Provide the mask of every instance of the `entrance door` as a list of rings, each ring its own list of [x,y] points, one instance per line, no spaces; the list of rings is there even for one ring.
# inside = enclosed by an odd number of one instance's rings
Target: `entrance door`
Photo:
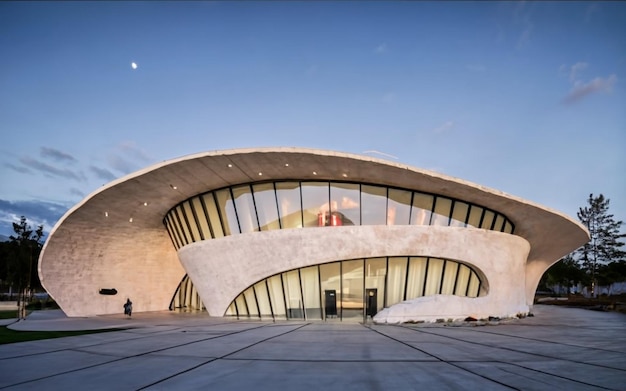
[[[377,291],[376,287],[371,289],[366,289],[366,316],[368,316],[373,317],[377,312]]]
[[[337,317],[336,290],[325,290],[325,318],[332,317]]]

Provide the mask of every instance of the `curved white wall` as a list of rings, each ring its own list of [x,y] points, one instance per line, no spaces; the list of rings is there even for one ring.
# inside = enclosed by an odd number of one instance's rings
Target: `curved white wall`
[[[178,253],[180,260],[199,293],[209,313],[214,316],[222,316],[236,296],[249,286],[272,275],[292,269],[340,260],[388,256],[430,256],[456,260],[472,265],[486,285],[489,293],[481,299],[482,305],[493,309],[491,314],[498,316],[518,312],[520,308],[529,308],[525,296],[525,266],[530,246],[527,241],[517,236],[487,230],[468,228],[421,226],[347,226],[343,227],[327,227],[258,232],[193,243],[180,249]],[[459,317],[464,315],[452,312],[462,310],[454,306],[446,317]],[[419,308],[415,308],[414,317],[419,315]]]

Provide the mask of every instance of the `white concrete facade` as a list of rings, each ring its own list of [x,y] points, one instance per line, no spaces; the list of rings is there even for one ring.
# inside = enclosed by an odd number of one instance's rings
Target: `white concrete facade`
[[[68,212],[51,231],[39,260],[39,274],[45,288],[69,316],[119,313],[127,296],[133,300],[135,313],[168,309],[177,286],[185,274],[189,275],[211,316],[222,316],[235,297],[252,284],[281,272],[323,263],[361,258],[392,256],[422,256],[446,258],[469,265],[481,276],[482,296],[475,298],[437,296],[406,301],[381,311],[376,319],[382,323],[464,317],[509,316],[529,311],[539,279],[549,266],[587,241],[588,234],[584,227],[573,219],[531,202],[455,178],[369,157],[301,148],[265,148],[209,152],[184,157],[155,165],[115,181],[90,195]],[[444,196],[489,208],[506,215],[516,226],[513,234],[473,228],[401,225],[352,226],[287,229],[239,234],[187,244],[176,250],[163,223],[164,216],[179,203],[209,190],[262,181],[297,180],[347,180],[359,183],[377,184]],[[101,295],[99,290],[117,289],[118,295]]]
[[[529,248],[528,242],[522,238],[512,235],[484,230],[452,227],[410,226],[353,226],[349,227],[315,228],[273,231],[230,236],[221,240],[207,240],[187,246],[179,251],[181,261],[204,300],[208,312],[212,314],[223,314],[236,296],[249,286],[268,276],[303,267],[340,260],[389,256],[408,256],[420,254],[462,261],[473,266],[488,285],[483,287],[487,295],[480,298],[480,303],[470,310],[466,307],[479,298],[458,298],[454,296],[442,296],[446,304],[430,309],[425,313],[418,299],[413,306],[402,305],[403,314],[389,314],[389,319],[379,316],[376,320],[382,322],[392,322],[443,318],[458,318],[470,315],[482,317],[493,316],[513,316],[519,313],[528,313],[529,308],[525,295],[525,282],[523,278],[511,278],[511,276],[523,276]]]

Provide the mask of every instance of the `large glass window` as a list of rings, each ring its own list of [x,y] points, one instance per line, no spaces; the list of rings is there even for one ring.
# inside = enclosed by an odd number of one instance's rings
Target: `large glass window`
[[[465,222],[468,214],[469,206],[468,204],[460,201],[455,201],[453,207],[452,218],[451,216],[450,226],[465,227]]]
[[[492,223],[493,225],[495,215],[493,211],[485,210],[481,224],[481,228],[490,230],[491,228],[492,230]]]
[[[256,298],[258,304],[259,312],[260,317],[272,317],[272,309],[271,305],[267,286],[266,281],[262,281],[254,285],[254,294]]]
[[[303,223],[303,227],[314,227],[331,225],[329,203],[329,182],[304,182],[301,184],[302,192],[302,201]]]
[[[388,198],[387,225],[406,225],[410,224],[411,204],[412,193],[410,191],[394,189],[389,189]]]
[[[407,269],[408,257],[390,257],[388,260],[387,285],[386,305],[388,307],[398,303],[404,301],[406,279],[407,275],[406,271]]]
[[[406,296],[406,300],[413,299],[424,295],[423,293],[426,276],[427,258],[423,257],[411,257],[410,259],[407,279]]]
[[[295,182],[278,182],[276,185],[276,190],[281,226],[283,229],[290,228],[302,228],[301,201],[300,185]]]
[[[261,232],[262,231],[280,229],[277,205],[277,200],[273,183],[266,183],[264,184],[257,184],[253,185],[254,198]]]
[[[434,197],[430,195],[425,194],[415,193],[413,199],[413,207],[411,213],[411,225],[430,225],[431,215],[433,204]]]
[[[331,220],[329,225],[361,225],[360,210],[360,198],[359,185],[350,183],[331,183],[330,189],[331,205]]]
[[[450,217],[452,201],[450,199],[441,197],[436,197],[435,207],[433,215],[431,221],[431,225],[442,226],[448,226]]]
[[[230,189],[225,189],[215,192],[217,200],[220,213],[222,218],[222,222],[224,230],[224,235],[226,236],[240,233],[236,214],[234,204],[231,197]]]
[[[283,287],[281,277],[281,275],[276,275],[267,279],[267,284],[269,292],[272,310],[275,318],[287,318],[286,314],[285,299]]]
[[[307,319],[320,319],[322,315],[320,299],[320,283],[317,266],[313,266],[311,267],[303,268],[300,273],[301,277],[304,300],[305,313]]]
[[[245,233],[258,231],[258,224],[254,202],[249,184],[243,186],[233,187],[232,191],[235,202],[235,205],[241,233]]]
[[[208,217],[207,217],[205,209],[202,204],[200,197],[194,197],[191,202],[195,211],[199,227],[200,234],[203,240],[213,238],[209,227]]]
[[[454,295],[454,289],[457,276],[459,263],[455,262],[444,261],[444,268],[442,282],[441,290],[441,294],[450,295]]]
[[[468,219],[468,223],[467,225],[472,227],[479,228],[480,226],[480,220],[482,216],[484,209],[481,207],[477,207],[479,206],[472,205],[470,209],[470,213]]]
[[[363,285],[363,259],[342,262],[342,317],[346,318],[353,317],[362,317],[364,304],[363,301],[364,296]]]
[[[202,198],[205,205],[210,224],[215,238],[219,238],[225,236],[221,223],[221,219],[212,193],[207,193]]]
[[[194,212],[189,201],[187,201],[182,204],[184,213],[189,225],[191,233],[191,236],[194,242],[202,240],[198,226],[199,226]]]
[[[287,306],[287,314],[290,319],[300,319],[304,318],[303,307],[299,274],[298,270],[283,273],[283,284]]]
[[[386,188],[377,186],[361,185],[361,201],[362,205],[361,212],[363,225],[385,225],[387,220],[387,215],[386,211],[387,201]]]

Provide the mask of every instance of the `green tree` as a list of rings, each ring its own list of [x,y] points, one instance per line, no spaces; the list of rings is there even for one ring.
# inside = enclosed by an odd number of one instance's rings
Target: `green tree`
[[[26,298],[32,291],[32,289],[41,287],[37,271],[36,264],[43,244],[42,240],[43,236],[43,225],[38,226],[36,230],[32,230],[25,217],[21,216],[19,223],[13,223],[13,229],[16,235],[11,235],[7,247],[3,253],[5,268],[6,279],[10,286],[16,288],[15,291],[19,293],[18,300],[22,310],[20,316],[24,316],[24,309]]]
[[[588,199],[588,206],[579,209],[577,215],[579,219],[587,228],[590,234],[590,241],[575,251],[575,257],[590,277],[591,287],[591,295],[595,296],[595,287],[597,284],[597,274],[599,266],[623,260],[626,255],[626,253],[620,249],[625,244],[619,240],[626,237],[626,234],[620,234],[620,228],[623,221],[616,221],[613,215],[609,213],[609,206],[610,200],[601,194],[595,198],[591,193]]]

